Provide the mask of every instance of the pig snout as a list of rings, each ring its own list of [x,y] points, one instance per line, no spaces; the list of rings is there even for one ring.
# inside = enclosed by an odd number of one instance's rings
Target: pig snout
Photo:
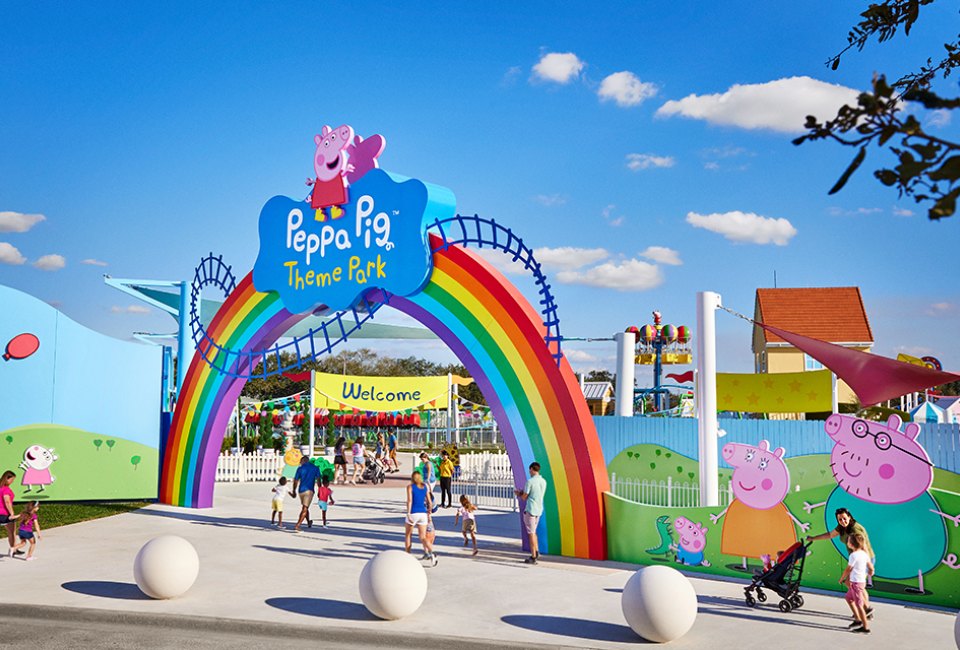
[[[734,448],[733,444],[726,444],[722,449],[722,454],[725,460],[729,461],[733,456],[735,452],[735,448]]]
[[[826,432],[831,438],[836,439],[839,435],[843,426],[843,419],[840,415],[834,414],[829,416],[825,422],[824,427]]]

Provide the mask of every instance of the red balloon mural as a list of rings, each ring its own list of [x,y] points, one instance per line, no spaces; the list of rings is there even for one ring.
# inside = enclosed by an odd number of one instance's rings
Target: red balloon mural
[[[6,347],[6,352],[3,356],[3,360],[18,359],[24,359],[35,353],[39,349],[40,342],[37,336],[31,333],[21,333],[9,341]]]

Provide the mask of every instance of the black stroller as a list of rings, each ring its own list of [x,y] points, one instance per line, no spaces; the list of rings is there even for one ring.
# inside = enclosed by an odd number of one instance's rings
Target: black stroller
[[[776,563],[771,567],[755,575],[750,585],[744,589],[746,604],[751,607],[755,607],[758,601],[762,603],[768,599],[764,589],[771,590],[780,596],[779,608],[782,612],[787,613],[803,606],[804,600],[799,590],[805,560],[810,543],[805,544],[798,541],[779,554]],[[752,594],[756,591],[756,597]]]
[[[385,469],[379,460],[366,457],[364,470],[362,474],[362,480],[370,482],[374,484],[385,482]]]

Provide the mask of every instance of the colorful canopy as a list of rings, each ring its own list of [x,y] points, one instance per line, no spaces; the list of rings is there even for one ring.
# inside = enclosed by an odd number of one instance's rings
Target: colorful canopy
[[[868,406],[909,393],[919,391],[953,381],[960,380],[960,375],[936,370],[899,361],[811,338],[757,322],[756,325],[778,336],[823,364],[847,384],[856,394],[863,405]]]

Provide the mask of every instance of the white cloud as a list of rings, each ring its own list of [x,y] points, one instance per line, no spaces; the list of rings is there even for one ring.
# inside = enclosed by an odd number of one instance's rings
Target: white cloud
[[[565,84],[578,77],[585,64],[572,52],[565,53],[548,53],[543,55],[537,64],[532,67],[534,76],[540,80]]]
[[[97,259],[91,258],[81,260],[80,264],[102,267],[108,266],[108,263]]]
[[[882,213],[883,209],[874,207],[870,208],[866,207],[861,207],[853,209],[845,209],[837,206],[833,206],[826,209],[831,216],[845,216],[868,215]]]
[[[678,251],[667,247],[659,246],[650,246],[640,253],[640,256],[653,261],[668,265],[673,265],[677,266],[683,263],[679,255]]]
[[[572,363],[590,363],[598,361],[597,357],[583,350],[575,349],[564,347],[563,352],[564,356]]]
[[[925,311],[926,315],[931,316],[941,316],[950,314],[957,310],[957,305],[946,301],[931,304]]]
[[[17,248],[10,244],[5,242],[0,242],[0,263],[11,265],[21,265],[25,263],[26,259]]]
[[[510,66],[504,74],[501,81],[501,86],[510,86],[514,84],[522,72],[521,66]]]
[[[714,161],[709,161],[704,163],[704,169],[712,171],[716,171],[720,169],[720,164]]]
[[[539,194],[533,197],[534,201],[546,207],[552,207],[565,204],[567,201],[567,197],[559,194],[553,194],[549,195]]]
[[[765,129],[788,133],[798,133],[804,131],[805,116],[814,115],[822,119],[833,118],[842,105],[855,103],[859,91],[839,85],[827,83],[805,76],[780,79],[760,84],[735,84],[723,93],[704,95],[691,94],[682,99],[668,101],[659,108],[656,115],[663,118],[678,115],[694,119],[704,120],[712,124],[739,127],[747,129]]]
[[[704,215],[693,212],[688,213],[686,221],[694,227],[701,228],[723,235],[727,239],[733,241],[760,244],[775,244],[783,247],[797,234],[797,230],[787,219],[766,217],[752,213],[746,213],[739,211],[731,211],[724,213],[716,213]]]
[[[673,167],[676,162],[674,158],[670,156],[661,156],[650,154],[645,154],[631,153],[626,155],[626,166],[632,171],[638,171],[653,168],[666,168]]]
[[[66,266],[66,260],[62,255],[56,254],[48,254],[42,256],[33,263],[33,266],[38,269],[46,271],[58,271]]]
[[[658,89],[655,84],[642,81],[630,71],[621,71],[609,75],[603,79],[598,91],[598,95],[602,101],[615,101],[618,106],[623,107],[637,106],[647,99],[657,95]]]
[[[150,309],[148,307],[140,305],[130,305],[125,307],[117,306],[112,306],[109,312],[118,314],[122,313],[131,314],[146,314],[150,313]]]
[[[905,217],[910,217],[914,215],[913,211],[909,209],[903,208],[897,206],[893,206],[892,212],[894,216]]]
[[[949,109],[938,109],[937,110],[933,110],[928,113],[925,121],[928,126],[936,128],[943,128],[950,125],[953,117]]]
[[[632,259],[618,262],[607,262],[585,270],[563,271],[557,274],[557,281],[564,284],[573,284],[614,289],[618,291],[642,291],[654,288],[663,283],[663,277],[659,267],[646,261]]]
[[[575,270],[608,258],[610,254],[606,249],[598,248],[559,247],[555,248],[547,247],[533,249],[533,256],[540,264],[543,270],[549,272]],[[499,251],[482,249],[480,253],[489,263],[502,272],[509,275],[523,275],[529,272],[521,263],[512,261],[512,257]]]
[[[613,204],[609,204],[601,212],[603,219],[612,227],[620,227],[625,221],[624,215],[614,216],[613,212],[617,206]]]
[[[45,220],[45,216],[41,214],[27,214],[10,211],[0,211],[0,232],[12,232],[21,233],[29,231],[35,225],[40,222]]]

